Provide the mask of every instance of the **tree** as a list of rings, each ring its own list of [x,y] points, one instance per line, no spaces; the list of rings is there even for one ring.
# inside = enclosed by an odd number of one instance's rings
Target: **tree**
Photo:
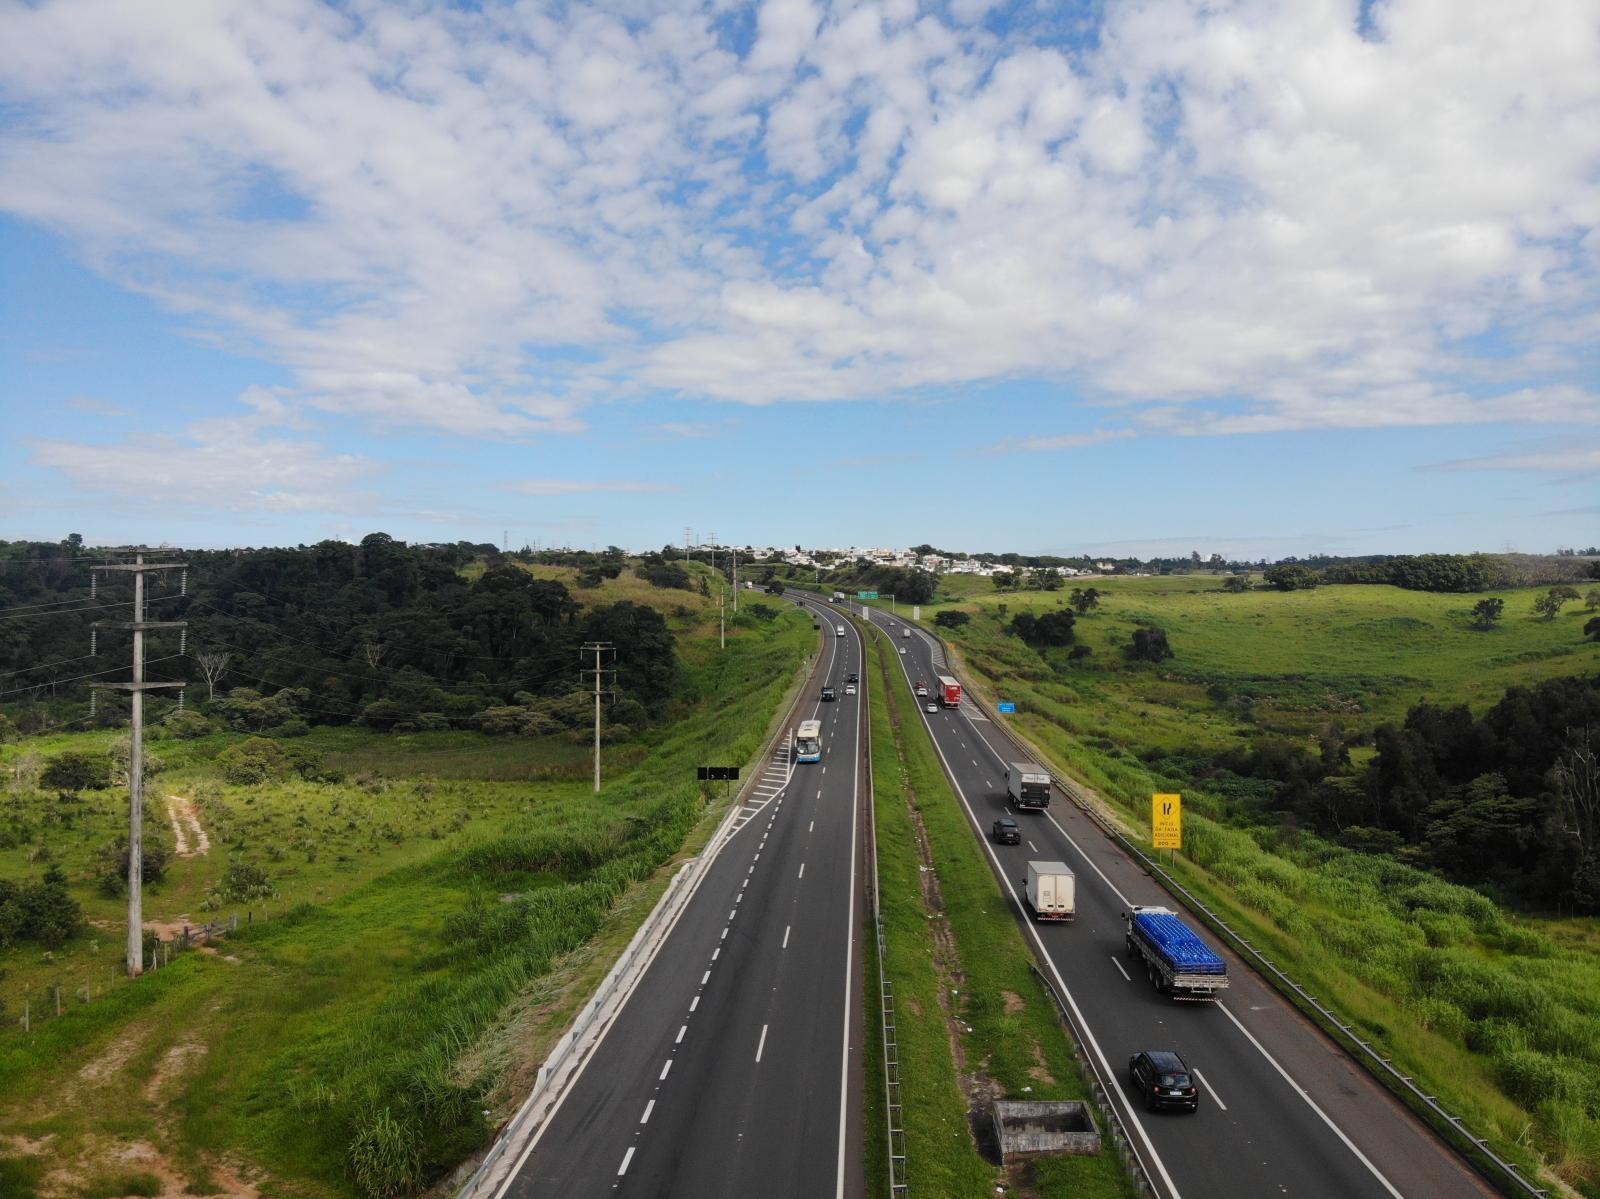
[[[1134,630],[1131,636],[1131,643],[1127,651],[1128,655],[1135,660],[1157,662],[1176,656],[1171,648],[1164,630],[1156,626],[1143,626]]]
[[[1593,612],[1600,608],[1600,588],[1592,588],[1585,594],[1585,606],[1587,611]]]
[[[1020,588],[1023,580],[1020,572],[1012,571],[1001,571],[991,576],[992,585],[999,591],[1012,591]]]
[[[1267,568],[1263,573],[1264,580],[1270,587],[1282,591],[1316,588],[1322,579],[1317,572],[1303,565],[1290,563],[1284,563]]]
[[[1502,617],[1505,601],[1498,597],[1491,597],[1478,602],[1473,606],[1470,627],[1480,631],[1489,631]]]
[[[1070,594],[1069,601],[1076,613],[1080,616],[1085,615],[1099,605],[1101,594],[1097,589],[1091,586],[1087,588],[1074,588]]]
[[[1592,618],[1586,622],[1583,631],[1585,635],[1597,641],[1600,641],[1600,616]]]
[[[1230,575],[1223,578],[1221,590],[1228,593],[1243,593],[1251,590],[1251,577],[1247,575]]]
[[[83,751],[68,750],[51,759],[40,775],[40,783],[45,786],[71,792],[87,789],[105,788],[111,785],[111,762],[108,757]]]
[[[959,628],[969,623],[971,618],[968,613],[955,609],[948,609],[935,614],[934,623],[937,627],[952,629]]]
[[[215,684],[224,676],[231,658],[231,654],[218,650],[204,650],[193,656],[208,687],[208,702],[214,701]]]
[[[1553,620],[1567,602],[1580,598],[1578,592],[1570,586],[1558,586],[1552,588],[1544,595],[1537,598],[1533,604],[1534,611],[1548,621]]]
[[[1045,613],[1036,617],[1030,613],[1019,613],[1012,619],[1009,628],[1011,634],[1031,645],[1042,647],[1056,647],[1070,645],[1074,639],[1074,618],[1071,612],[1062,610]]]

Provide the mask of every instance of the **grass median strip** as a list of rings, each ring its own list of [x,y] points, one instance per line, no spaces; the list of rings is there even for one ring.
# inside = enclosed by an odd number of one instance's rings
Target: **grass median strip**
[[[891,669],[883,635],[871,633],[873,768],[881,902],[886,930],[885,970],[896,996],[908,1176],[913,1194],[993,1194],[999,1185],[1016,1194],[1094,1199],[1135,1194],[1113,1152],[1085,1158],[1059,1157],[1011,1168],[998,1166],[988,1110],[994,1099],[1089,1099],[1090,1091],[1045,993],[1027,968],[1031,955],[942,769],[901,672]],[[886,1178],[882,1167],[870,1181],[881,1194]]]

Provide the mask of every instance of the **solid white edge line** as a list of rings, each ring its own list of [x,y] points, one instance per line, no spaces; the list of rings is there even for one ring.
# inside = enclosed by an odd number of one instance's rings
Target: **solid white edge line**
[[[1191,1071],[1203,1086],[1211,1101],[1215,1103],[1221,1111],[1228,1111],[1227,1105],[1223,1102],[1213,1086],[1197,1068],[1191,1068]]]
[[[623,1158],[620,1166],[617,1172],[618,1177],[624,1176],[635,1152],[635,1146],[630,1146],[627,1150]]]
[[[769,1025],[763,1024],[755,1056],[755,1060],[758,1064],[761,1060]]]
[[[1350,1151],[1394,1199],[1404,1199],[1401,1194],[1311,1097],[1309,1093],[1294,1080],[1269,1052],[1220,1000],[1214,1003],[1250,1042],[1273,1068]]]
[[[1115,955],[1111,955],[1110,959],[1117,970],[1121,973],[1125,980],[1131,982],[1131,978],[1125,969]]]

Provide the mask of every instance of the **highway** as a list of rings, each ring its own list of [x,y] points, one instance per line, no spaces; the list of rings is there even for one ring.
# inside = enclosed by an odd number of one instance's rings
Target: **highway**
[[[1237,1199],[1241,1196],[1388,1197],[1490,1196],[1496,1193],[1376,1082],[1230,952],[1224,951],[1232,983],[1219,1002],[1174,1002],[1158,993],[1125,948],[1122,915],[1131,903],[1181,907],[1057,788],[1048,813],[1011,813],[1006,804],[1003,762],[1029,759],[969,696],[958,708],[920,713],[1001,882],[1055,985],[1068,1001],[1158,1193],[1171,1199]],[[1148,1114],[1128,1088],[1129,1055],[1144,1049],[1176,1049],[1201,1079],[1200,1112]],[[1062,860],[1077,874],[1077,919],[1069,924],[1038,924],[1021,914],[1022,881],[1028,860]],[[936,675],[951,673],[935,640],[876,608],[869,619],[888,631],[907,679],[933,685]],[[1021,846],[998,846],[987,833],[994,818],[1013,814],[1023,830]]]
[[[494,1199],[582,1199],[587,1196],[689,1197],[759,1195],[772,1199],[856,1198],[865,1194],[861,1108],[862,985],[859,821],[870,813],[869,779],[860,769],[864,677],[856,695],[845,695],[847,673],[863,667],[860,633],[819,604],[809,603],[822,626],[821,659],[793,720],[816,718],[823,723],[823,755],[819,763],[792,763],[785,743],[746,796],[729,834],[652,963]],[[837,686],[837,702],[820,702],[820,687]]]

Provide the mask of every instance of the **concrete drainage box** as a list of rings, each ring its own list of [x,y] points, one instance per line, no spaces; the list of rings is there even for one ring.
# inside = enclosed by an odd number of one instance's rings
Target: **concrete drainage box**
[[[1081,1101],[996,1101],[993,1106],[993,1117],[1003,1162],[1063,1154],[1088,1155],[1098,1154],[1101,1148],[1100,1137],[1087,1105]]]

